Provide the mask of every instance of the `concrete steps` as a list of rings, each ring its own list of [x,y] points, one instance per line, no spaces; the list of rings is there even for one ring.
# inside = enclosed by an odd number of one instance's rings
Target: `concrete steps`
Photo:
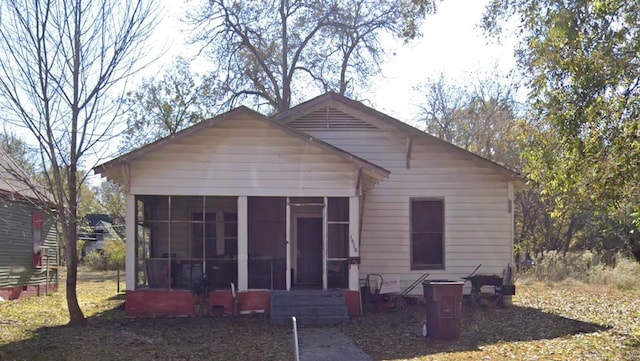
[[[271,296],[271,322],[275,324],[291,324],[291,318],[295,316],[298,324],[306,326],[318,326],[339,324],[348,322],[349,320],[345,296],[342,292],[338,291],[306,290],[294,290],[290,291],[272,291]]]

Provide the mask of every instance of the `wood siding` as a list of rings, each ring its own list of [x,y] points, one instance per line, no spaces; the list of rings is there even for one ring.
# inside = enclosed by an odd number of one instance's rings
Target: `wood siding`
[[[406,159],[407,140],[405,134],[375,120],[368,120],[381,130],[351,129],[347,131],[325,130],[308,131],[314,136],[392,171],[391,175],[366,194],[360,252],[361,259],[360,278],[364,278],[368,273],[377,273],[400,278],[403,289],[425,272],[430,272],[429,279],[458,279],[469,274],[481,263],[478,273],[499,274],[512,261],[511,216],[508,212],[508,180],[493,170],[452,151],[445,146],[418,136],[414,136],[409,170]],[[410,198],[444,198],[445,206],[445,270],[411,271],[410,266]],[[422,292],[421,285],[412,292],[418,294]]]
[[[45,221],[43,227],[44,240],[43,244],[49,251],[43,254],[42,267],[38,268],[33,267],[32,213],[39,211],[29,204],[2,199],[0,203],[0,289],[14,287],[32,285],[46,285],[46,267],[48,258],[48,265],[53,268],[58,264],[58,252],[55,228],[52,221],[45,216]],[[54,283],[57,278],[56,271],[52,268],[49,273],[49,283]]]
[[[352,163],[291,135],[265,122],[248,119],[234,119],[219,124],[215,127],[184,138],[132,161],[130,168],[130,194],[183,195],[312,196],[350,196],[355,194],[355,170]]]

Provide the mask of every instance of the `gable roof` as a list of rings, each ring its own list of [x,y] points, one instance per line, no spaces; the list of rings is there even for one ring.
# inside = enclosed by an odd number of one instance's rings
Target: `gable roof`
[[[282,122],[275,120],[244,106],[241,106],[230,111],[206,120],[142,147],[109,161],[94,167],[93,170],[96,174],[103,174],[112,168],[127,164],[127,163],[153,151],[163,148],[167,145],[211,127],[226,121],[238,118],[240,116],[248,116],[253,119],[265,122],[309,144],[352,163],[374,178],[381,179],[389,176],[390,172],[384,168],[310,135],[292,128]]]
[[[113,223],[113,219],[107,214],[87,214],[85,217],[90,227],[94,227],[98,225],[101,222],[105,222],[110,224]]]
[[[50,196],[42,187],[38,186],[34,180],[24,171],[8,153],[0,148],[0,195],[13,199],[27,200],[39,204],[49,205],[53,203],[47,198]]]
[[[524,181],[519,173],[500,164],[457,146],[423,131],[408,124],[347,97],[334,92],[329,92],[302,103],[286,111],[274,115],[273,118],[284,123],[289,123],[312,112],[321,106],[332,102],[336,102],[360,112],[370,115],[388,124],[409,135],[415,135],[441,145],[462,156],[475,162],[488,167],[524,185]]]

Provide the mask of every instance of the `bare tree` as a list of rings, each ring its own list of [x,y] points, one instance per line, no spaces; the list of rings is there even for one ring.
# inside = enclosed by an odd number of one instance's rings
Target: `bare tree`
[[[433,135],[494,161],[507,165],[514,169],[519,169],[521,165],[519,159],[519,150],[515,143],[518,110],[519,105],[515,99],[516,85],[508,78],[503,78],[495,71],[470,83],[464,88],[449,82],[441,75],[437,80],[429,80],[415,88],[417,92],[424,94],[424,103],[420,107],[419,117],[425,122],[426,131]]]
[[[66,254],[67,269],[66,296],[71,325],[84,325],[86,320],[78,304],[76,291],[77,271],[77,256],[76,245],[79,190],[85,180],[78,171],[86,157],[98,151],[110,137],[119,114],[119,105],[113,92],[122,92],[121,82],[135,71],[135,63],[144,53],[143,44],[155,26],[156,7],[150,2],[134,0],[69,1],[39,0],[17,0],[0,4],[0,101],[4,102],[6,121],[23,128],[39,150],[39,163],[53,204]]]
[[[194,29],[194,42],[201,44],[204,51],[211,55],[220,89],[228,94],[227,102],[230,106],[244,99],[253,100],[257,106],[266,106],[275,111],[283,111],[290,107],[295,95],[302,96],[311,89],[331,90],[344,94],[352,93],[356,85],[364,86],[371,75],[380,71],[379,67],[384,50],[379,41],[382,34],[387,33],[406,40],[417,36],[419,26],[425,15],[435,10],[435,0],[359,0],[355,1],[335,0],[269,0],[252,2],[235,0],[211,0],[203,3],[188,17]]]
[[[442,73],[437,80],[430,80],[416,87],[416,91],[425,95],[424,103],[420,107],[420,116],[424,121],[427,132],[437,137],[464,148],[468,149],[472,140],[470,135],[469,124],[465,118],[466,109],[469,103],[470,95],[464,88],[455,85],[447,83]]]

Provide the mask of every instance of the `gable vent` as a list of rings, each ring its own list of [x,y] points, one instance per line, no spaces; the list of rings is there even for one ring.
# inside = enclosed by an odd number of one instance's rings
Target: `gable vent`
[[[338,130],[352,130],[373,129],[377,129],[379,128],[367,122],[329,106],[325,106],[292,121],[288,125],[296,129],[303,130],[325,130],[329,129]]]

